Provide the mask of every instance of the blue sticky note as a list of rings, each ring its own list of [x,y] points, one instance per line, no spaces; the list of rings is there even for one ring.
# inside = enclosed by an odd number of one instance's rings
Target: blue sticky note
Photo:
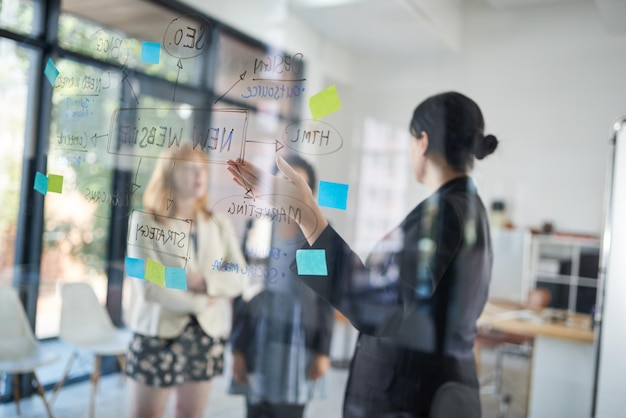
[[[187,290],[186,271],[184,268],[166,267],[165,272],[165,287],[174,289]]]
[[[328,276],[326,257],[324,249],[310,249],[308,250],[300,249],[296,251],[296,263],[299,276],[300,275]]]
[[[129,277],[133,277],[141,279],[145,279],[145,261],[142,259],[127,257],[126,256],[125,261],[126,270]]]
[[[159,64],[160,58],[160,49],[161,47],[159,43],[143,41],[142,43],[141,54],[141,61],[145,63],[152,64]]]
[[[48,190],[48,180],[47,176],[39,172],[36,172],[34,182],[34,187],[33,185],[34,190],[35,190],[44,195],[46,195]]]
[[[318,204],[321,206],[345,210],[347,206],[347,202],[349,185],[347,184],[319,181]]]
[[[53,88],[54,86],[57,78],[60,72],[59,71],[56,67],[52,59],[50,58],[49,58],[44,69],[44,74],[52,86]]]

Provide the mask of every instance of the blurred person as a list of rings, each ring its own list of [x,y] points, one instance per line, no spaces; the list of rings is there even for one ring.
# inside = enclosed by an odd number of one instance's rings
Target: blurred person
[[[267,253],[261,263],[268,273],[264,290],[247,303],[240,306],[234,320],[231,338],[233,350],[233,386],[230,393],[242,393],[246,395],[247,418],[303,418],[306,403],[313,399],[326,396],[325,374],[330,368],[330,346],[335,310],[324,300],[300,281],[290,269],[296,251],[306,240],[297,224],[292,222],[272,222],[269,242],[260,242],[252,237],[246,237],[260,248],[251,248],[252,253]],[[285,160],[301,175],[314,195],[317,183],[315,171],[307,161],[296,155],[289,155]],[[249,230],[251,236],[256,225],[251,224]],[[270,221],[261,218],[257,223]]]
[[[177,148],[170,148],[161,154],[143,197],[142,223],[168,232],[168,219],[190,220],[189,254],[187,262],[172,254],[163,251],[162,240],[154,239],[152,248],[128,247],[128,257],[154,260],[169,267],[186,267],[187,291],[160,287],[146,280],[130,278],[136,295],[131,310],[130,327],[134,333],[128,354],[126,371],[130,379],[130,416],[140,418],[163,417],[170,393],[175,392],[175,416],[179,418],[201,418],[209,397],[212,378],[223,373],[225,343],[230,330],[224,315],[226,299],[240,295],[244,279],[235,273],[213,268],[215,259],[241,264],[245,262],[233,227],[227,217],[208,210],[208,159],[206,154],[187,145]]]
[[[350,368],[343,409],[343,417],[428,417],[435,393],[445,382],[457,382],[468,388],[476,410],[468,410],[465,417],[480,417],[479,386],[472,349],[477,332],[476,322],[486,303],[491,276],[492,252],[487,214],[470,174],[475,159],[482,159],[493,152],[498,144],[496,136],[484,134],[484,119],[479,106],[468,97],[456,92],[445,92],[428,98],[417,105],[410,123],[411,142],[409,156],[415,180],[427,187],[431,194],[411,211],[402,222],[377,244],[364,264],[325,219],[303,177],[281,158],[277,157],[277,166],[288,179],[270,175],[244,160],[230,160],[227,167],[236,183],[258,196],[270,188],[275,191],[271,203],[276,206],[295,205],[300,200],[313,209],[312,213],[302,210],[302,217],[297,219],[308,242],[302,249],[324,249],[328,272],[326,276],[300,274],[300,279],[345,315],[360,332]]]

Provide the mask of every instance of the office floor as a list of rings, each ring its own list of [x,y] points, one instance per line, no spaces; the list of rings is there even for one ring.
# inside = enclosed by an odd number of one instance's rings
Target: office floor
[[[511,394],[513,399],[506,418],[522,418],[526,416],[526,387],[528,376],[528,359],[515,357],[506,357],[504,365],[504,390]],[[126,416],[127,398],[126,386],[120,384],[119,374],[102,377],[96,401],[96,418],[118,418]],[[56,418],[75,418],[88,417],[90,386],[89,381],[62,388],[51,409]],[[341,407],[347,375],[346,369],[332,369],[330,373],[329,398],[312,402],[307,409],[305,418],[339,418],[341,414]],[[244,402],[242,397],[227,395],[227,380],[224,376],[215,379],[210,401],[204,417],[238,418],[244,416]],[[47,418],[40,398],[34,396],[21,402],[21,418]],[[482,395],[483,418],[497,418],[498,402],[493,395]],[[481,357],[483,373],[490,373],[493,362],[493,354],[485,348]],[[0,418],[18,417],[13,403],[0,404]],[[167,417],[171,417],[172,406],[171,402]]]

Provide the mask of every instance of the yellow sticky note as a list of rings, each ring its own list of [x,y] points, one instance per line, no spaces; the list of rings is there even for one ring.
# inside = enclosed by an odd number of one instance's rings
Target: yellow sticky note
[[[146,262],[145,273],[145,279],[159,286],[164,287],[165,283],[165,266],[149,258],[148,258]]]
[[[62,193],[63,180],[63,176],[60,175],[50,174],[48,176],[48,192]]]
[[[314,120],[318,120],[336,111],[341,109],[341,105],[335,85],[333,85],[312,96],[308,99],[309,107]]]

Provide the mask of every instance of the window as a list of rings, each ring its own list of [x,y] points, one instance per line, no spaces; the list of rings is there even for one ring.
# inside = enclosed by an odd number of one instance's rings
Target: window
[[[129,294],[123,268],[127,221],[131,208],[141,208],[142,196],[156,160],[156,148],[143,155],[127,155],[116,144],[124,125],[147,126],[177,125],[186,132],[184,140],[193,140],[194,127],[208,126],[215,119],[231,117],[214,113],[237,106],[248,129],[248,137],[243,136],[233,157],[241,155],[247,145],[269,162],[275,154],[275,146],[286,126],[297,118],[298,100],[277,100],[271,97],[248,100],[240,96],[247,91],[242,84],[231,89],[244,71],[252,77],[256,61],[285,53],[266,53],[268,48],[206,17],[185,14],[151,2],[133,0],[125,2],[95,4],[78,0],[62,0],[62,4],[32,0],[1,0],[0,5],[0,51],[5,69],[0,76],[0,153],[4,161],[0,169],[0,189],[4,204],[0,210],[0,281],[20,287],[38,339],[55,339],[58,335],[61,306],[58,288],[60,282],[77,281],[90,283],[117,323],[123,323],[123,310],[127,305]],[[211,192],[223,196],[227,173],[222,163],[211,166]],[[28,276],[14,274],[18,249],[33,269]],[[43,56],[59,72],[55,79],[39,73]],[[11,383],[3,378],[0,382],[0,400],[11,394]],[[48,188],[43,190],[29,179],[41,175],[48,176]],[[40,377],[44,384],[51,385],[59,375],[56,371]],[[59,15],[58,25],[44,23],[44,17]],[[298,68],[302,74],[303,62],[298,57]],[[258,142],[247,144],[249,137]],[[25,207],[34,213],[26,215]]]
[[[359,251],[368,252],[370,246],[395,226],[405,213],[405,204],[407,181],[406,174],[408,169],[406,154],[410,142],[408,132],[397,131],[383,122],[372,118],[366,118],[363,130],[363,145],[360,164],[361,168],[358,190],[358,205],[359,209],[355,224],[357,228],[355,241],[365,247]],[[384,202],[384,206],[367,204],[370,202]]]
[[[57,286],[59,282],[88,282],[93,286],[102,303],[106,300],[107,282],[106,276],[108,229],[112,206],[125,199],[112,193],[112,175],[115,164],[114,156],[106,152],[110,126],[110,116],[119,104],[121,75],[107,67],[97,67],[66,59],[60,59],[55,63],[60,72],[55,85],[49,138],[48,175],[58,175],[63,177],[62,193],[47,193],[45,199],[44,230],[41,275],[37,311],[36,334],[40,339],[58,335],[60,312],[60,300],[57,296]]]
[[[20,187],[22,172],[22,164],[26,131],[27,109],[30,82],[29,79],[33,71],[31,66],[35,59],[35,52],[10,40],[0,38],[0,52],[5,68],[12,71],[0,71],[0,109],[4,109],[0,113],[0,157],[4,163],[0,165],[0,191],[3,203],[0,208],[0,283],[5,284],[11,283],[15,251],[15,245],[17,230],[17,219],[20,206]]]
[[[125,25],[119,26],[117,21],[113,26],[105,26],[69,13],[63,13],[60,18],[59,35],[59,45],[68,50],[74,51],[107,63],[112,66],[111,71],[116,71],[127,76],[129,72],[134,70],[165,79],[176,84],[198,86],[203,83],[203,76],[212,35],[211,24],[207,21],[192,20],[184,25],[186,36],[178,32],[181,17],[173,13],[160,8],[158,14],[155,10],[152,16],[158,16],[155,21],[151,21],[147,27],[133,28],[129,33],[123,30],[128,29],[133,16],[126,16]],[[170,47],[160,49],[160,52],[153,55],[154,60],[158,58],[158,63],[146,62],[142,60],[142,42],[162,43],[166,37],[175,44],[189,45],[193,38],[194,46],[191,53]],[[142,10],[142,16],[132,23],[146,21],[145,12]],[[106,9],[105,18],[118,12]],[[205,29],[192,32],[186,25]],[[94,16],[101,22],[109,22],[109,20]],[[152,11],[154,6],[146,4]],[[75,7],[71,10],[83,10]]]
[[[0,27],[20,34],[26,35],[39,36],[42,32],[42,28],[40,18],[41,13],[39,2],[31,0],[4,0],[0,2]]]

